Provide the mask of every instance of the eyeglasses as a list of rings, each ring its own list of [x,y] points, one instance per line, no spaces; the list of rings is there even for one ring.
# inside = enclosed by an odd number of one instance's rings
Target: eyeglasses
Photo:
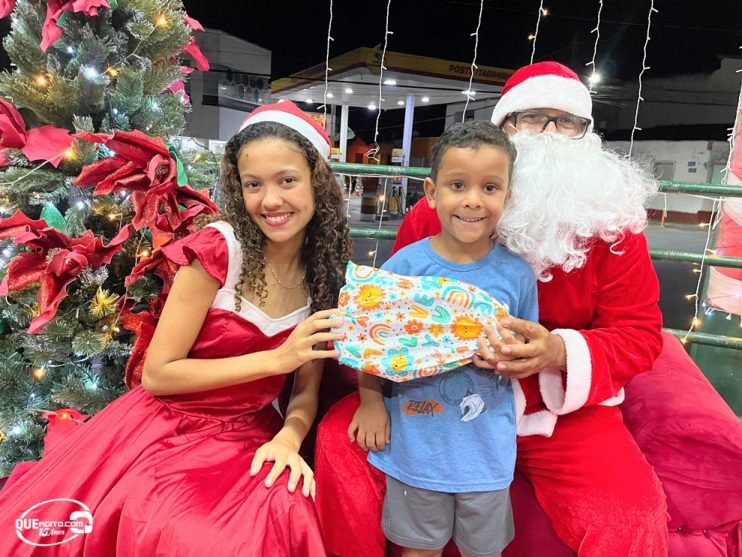
[[[513,118],[513,125],[516,129],[540,133],[544,131],[552,121],[555,125],[557,132],[572,138],[577,139],[584,137],[591,123],[591,120],[581,117],[568,114],[557,116],[551,116],[542,112],[530,111],[525,112],[513,112],[508,114],[508,118]]]

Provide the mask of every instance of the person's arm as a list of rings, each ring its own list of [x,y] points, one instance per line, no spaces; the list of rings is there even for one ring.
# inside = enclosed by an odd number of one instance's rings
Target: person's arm
[[[271,441],[261,446],[257,451],[251,464],[250,474],[255,476],[266,462],[274,462],[273,466],[265,481],[265,486],[270,488],[286,467],[291,469],[288,485],[289,491],[294,492],[301,478],[303,483],[302,493],[306,496],[315,496],[315,484],[312,470],[299,454],[300,447],[314,421],[317,411],[319,386],[321,382],[323,366],[321,361],[317,360],[304,364],[295,374],[292,396],[287,409],[283,428],[275,435]]]
[[[539,377],[542,388],[547,394],[543,401],[556,413],[566,413],[582,406],[602,403],[612,398],[617,405],[622,388],[635,375],[650,370],[663,345],[661,334],[662,316],[659,307],[659,284],[649,253],[646,239],[643,234],[628,234],[625,240],[615,248],[623,253],[613,253],[607,250],[604,258],[596,268],[597,299],[592,320],[587,330],[555,330],[564,340],[567,351],[567,366],[566,377]]]
[[[620,402],[621,388],[634,376],[651,368],[662,347],[661,329],[662,316],[658,306],[659,287],[644,235],[629,234],[617,248],[622,253],[613,253],[607,249],[595,266],[597,293],[594,312],[588,329],[556,329],[550,332],[539,324],[511,318],[502,321],[502,325],[523,335],[530,340],[526,345],[496,347],[507,361],[497,363],[498,372],[517,378],[523,378],[539,372],[540,391],[545,404],[555,414],[566,414],[587,405],[604,403],[612,399],[615,404]]]
[[[297,327],[283,344],[276,349],[227,358],[211,359],[188,358],[188,355],[199,333],[211,304],[220,286],[217,280],[207,273],[197,259],[189,265],[181,267],[172,286],[146,356],[142,379],[144,389],[157,396],[198,392],[247,382],[278,374],[289,373],[309,360],[337,357],[338,353],[334,350],[313,350],[313,346],[319,343],[338,339],[340,335],[320,331],[339,325],[339,322],[327,319],[333,310],[317,312]]]
[[[360,404],[348,428],[348,434],[351,442],[356,441],[362,449],[374,451],[383,450],[390,441],[391,433],[389,416],[384,402],[379,378],[359,371],[359,386]]]
[[[430,208],[426,198],[422,197],[407,213],[401,223],[391,252],[392,255],[404,247],[427,237],[436,235],[441,232],[441,226],[436,211]]]

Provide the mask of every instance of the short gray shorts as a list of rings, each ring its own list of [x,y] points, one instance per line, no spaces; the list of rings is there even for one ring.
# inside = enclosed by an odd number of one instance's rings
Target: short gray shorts
[[[470,557],[497,557],[514,537],[513,517],[508,489],[487,492],[451,493],[437,492],[410,486],[386,475],[387,488],[382,512],[382,527],[387,538],[396,544],[405,548],[434,550],[443,548],[452,537],[458,547]]]

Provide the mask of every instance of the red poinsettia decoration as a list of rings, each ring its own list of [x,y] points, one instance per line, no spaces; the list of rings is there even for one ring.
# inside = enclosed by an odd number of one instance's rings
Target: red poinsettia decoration
[[[127,225],[105,246],[102,239],[93,235],[92,231],[87,231],[82,237],[72,238],[61,232],[48,226],[44,220],[32,220],[18,210],[13,216],[0,220],[0,239],[12,238],[15,244],[28,246],[32,251],[19,254],[8,264],[7,273],[0,285],[0,296],[7,296],[9,292],[17,291],[35,283],[41,283],[38,295],[39,315],[31,321],[27,333],[36,334],[55,316],[61,302],[67,295],[67,288],[85,268],[95,269],[105,264],[109,264],[116,253],[122,249],[122,243],[130,236],[130,226]]]
[[[210,67],[208,60],[200,49],[192,34],[189,38],[189,43],[183,50],[183,52],[191,56],[196,64],[196,69],[203,71],[209,71]],[[194,31],[204,31],[203,26],[195,19],[187,15],[184,15],[184,23]]]
[[[101,134],[77,134],[83,139],[103,143],[116,154],[112,157],[108,157],[84,168],[73,184],[80,186],[96,185],[93,195],[104,195],[125,189],[130,190],[135,216],[132,222],[137,230],[148,226],[153,236],[153,248],[158,248],[171,240],[185,221],[199,214],[213,214],[219,211],[217,207],[205,194],[196,191],[187,185],[179,186],[177,182],[177,164],[161,139],[151,137],[139,131],[115,131],[112,136]]]
[[[46,18],[42,28],[42,40],[40,44],[42,52],[46,52],[47,49],[58,40],[62,33],[62,29],[56,24],[65,11],[81,12],[90,17],[98,15],[98,8],[103,7],[110,7],[109,3],[105,0],[48,0]]]
[[[0,19],[3,19],[9,15],[13,10],[15,6],[15,0],[0,0]]]
[[[125,383],[128,387],[132,388],[140,384],[147,350],[155,331],[156,326],[164,304],[162,295],[149,302],[149,309],[135,313],[132,310],[134,303],[126,300],[122,313],[122,326],[134,333],[134,342],[131,353],[125,368]]]
[[[30,161],[47,160],[54,166],[58,166],[66,150],[70,148],[74,141],[68,130],[47,125],[27,130],[22,115],[12,104],[0,98],[0,149],[11,148],[20,149]],[[0,159],[0,167],[7,165],[8,159],[3,155]]]

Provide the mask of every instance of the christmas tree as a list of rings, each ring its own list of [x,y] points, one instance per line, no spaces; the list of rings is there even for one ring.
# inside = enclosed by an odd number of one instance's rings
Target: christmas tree
[[[71,427],[107,404],[139,380],[144,353],[175,270],[160,256],[159,248],[197,228],[199,218],[218,211],[203,190],[215,182],[215,160],[204,153],[180,153],[167,139],[182,133],[189,104],[182,79],[192,68],[182,66],[180,56],[189,54],[198,70],[208,70],[208,63],[194,41],[193,30],[203,30],[198,22],[187,16],[179,0],[4,0],[0,2],[0,17],[12,16],[12,30],[2,43],[12,62],[11,70],[0,74],[0,372],[0,477],[6,476],[19,461],[40,458],[47,424]]]

